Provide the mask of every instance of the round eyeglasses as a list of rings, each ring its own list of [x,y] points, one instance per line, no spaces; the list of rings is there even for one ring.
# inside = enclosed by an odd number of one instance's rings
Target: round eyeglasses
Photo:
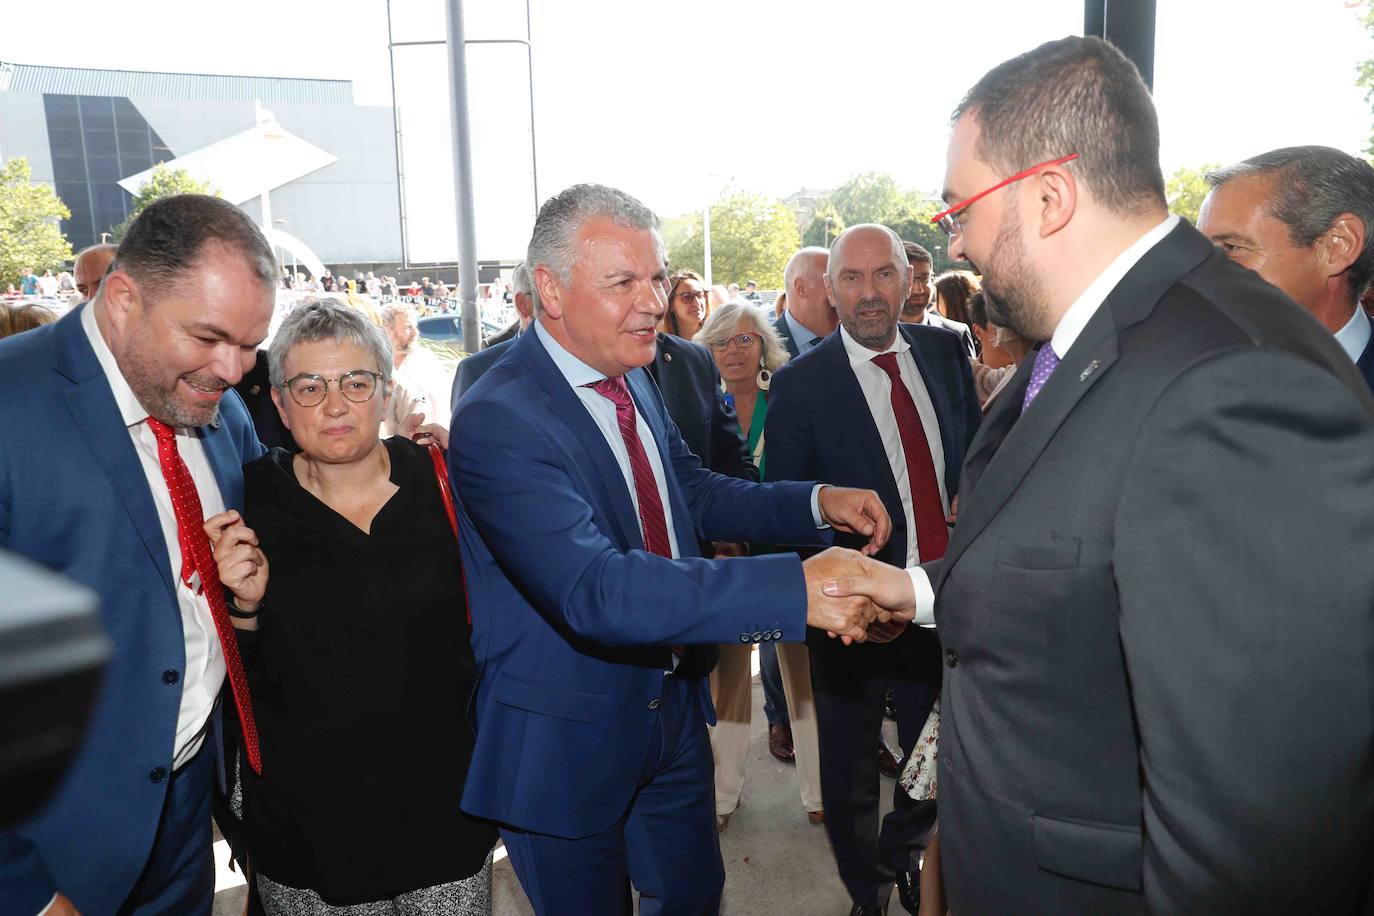
[[[343,397],[354,403],[364,403],[372,398],[382,377],[379,373],[363,369],[357,369],[346,373],[336,379],[327,379],[317,374],[300,374],[285,381],[282,385],[298,405],[305,408],[317,406],[326,399],[330,382],[336,383]]]
[[[744,349],[750,346],[758,338],[756,334],[744,333],[716,341],[712,341],[709,345],[713,350],[722,351],[733,345],[740,349]]]

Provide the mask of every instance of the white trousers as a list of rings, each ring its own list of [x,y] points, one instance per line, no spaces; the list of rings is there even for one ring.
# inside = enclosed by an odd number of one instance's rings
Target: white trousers
[[[741,797],[749,748],[753,700],[751,667],[754,645],[721,644],[718,664],[709,678],[718,724],[709,730],[715,768],[715,794],[717,815],[729,815],[738,805]],[[805,642],[777,642],[776,646],[782,682],[789,712],[795,752],[795,763],[802,805],[807,812],[822,811],[817,725],[811,682],[808,648]]]

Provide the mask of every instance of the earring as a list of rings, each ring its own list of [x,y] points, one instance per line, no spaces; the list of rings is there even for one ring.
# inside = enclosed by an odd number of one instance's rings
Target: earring
[[[759,389],[765,391],[769,390],[772,374],[766,367],[766,363],[761,357],[760,364],[761,368],[756,378],[756,384]]]

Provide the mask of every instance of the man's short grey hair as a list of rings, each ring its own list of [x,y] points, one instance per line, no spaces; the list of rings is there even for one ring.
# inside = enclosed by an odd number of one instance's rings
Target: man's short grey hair
[[[284,384],[283,369],[285,360],[296,345],[321,341],[358,344],[375,359],[384,384],[389,383],[392,373],[392,349],[384,333],[360,312],[332,297],[303,298],[281,323],[268,350],[269,383],[279,389]]]
[[[814,256],[822,256],[828,258],[828,249],[818,246],[808,246],[799,250],[789,259],[784,272],[784,291],[791,293],[795,281],[804,271],[804,264],[807,257]]]
[[[749,320],[762,342],[762,356],[764,367],[770,372],[774,372],[789,360],[790,355],[777,332],[763,310],[749,302],[736,300],[715,308],[692,341],[707,347],[740,333],[735,330],[742,319]]]
[[[411,314],[411,310],[408,305],[394,302],[383,307],[381,311],[381,317],[384,328],[393,328],[397,318],[402,316]]]
[[[524,294],[530,297],[533,306],[537,311],[539,308],[539,299],[537,291],[534,287],[532,270],[528,263],[522,263],[513,271],[512,284],[512,291],[516,294]]]
[[[1266,212],[1287,227],[1289,235],[1295,245],[1308,249],[1344,213],[1351,213],[1361,220],[1365,229],[1364,249],[1347,273],[1351,291],[1356,296],[1360,295],[1374,278],[1374,168],[1368,163],[1337,149],[1321,146],[1297,146],[1277,149],[1252,157],[1232,166],[1207,173],[1205,179],[1212,188],[1218,188],[1237,178],[1258,175],[1273,176],[1273,194],[1266,206]]]
[[[527,251],[526,265],[533,276],[534,269],[542,265],[565,283],[569,282],[576,257],[576,237],[581,226],[591,219],[606,218],[624,227],[652,232],[663,262],[663,245],[657,216],[636,198],[618,189],[596,184],[579,184],[570,187],[546,201],[539,210]],[[535,296],[535,308],[542,307]]]
[[[894,265],[898,267],[909,266],[903,242],[897,234],[890,228],[881,224],[873,223],[850,226],[842,232],[832,244],[827,262],[827,274],[830,273],[835,251],[839,250],[841,240],[846,238],[853,233],[860,230],[879,230],[889,238],[891,245]]]

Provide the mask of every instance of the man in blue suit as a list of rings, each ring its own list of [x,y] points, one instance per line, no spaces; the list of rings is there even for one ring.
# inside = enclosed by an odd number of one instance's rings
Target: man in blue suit
[[[875,558],[901,568],[942,555],[948,536],[946,521],[958,491],[959,471],[981,416],[969,364],[958,335],[946,329],[898,322],[912,275],[901,240],[886,226],[859,225],[845,230],[831,248],[824,280],[840,320],[840,330],[777,372],[770,389],[766,475],[770,481],[824,479],[877,491],[893,521],[893,535]],[[892,684],[903,751],[910,753],[941,684],[940,644],[933,631],[910,627],[885,644],[874,642],[838,654],[820,632],[808,637],[821,752],[821,785],[828,833],[840,873],[853,900],[853,915],[884,912],[893,881],[910,881],[908,861],[880,861],[878,823],[879,764],[871,749],[879,739],[885,691]],[[904,850],[919,842],[930,812],[902,810],[884,829],[885,841]]]
[[[1374,336],[1369,318],[1358,301],[1374,277],[1374,169],[1368,162],[1329,147],[1305,146],[1276,149],[1205,176],[1212,187],[1199,212],[1198,228],[1238,263],[1255,271],[1309,312],[1331,332],[1374,390]]]
[[[472,709],[478,737],[462,803],[466,811],[497,822],[520,881],[538,914],[628,914],[630,881],[641,891],[641,913],[708,914],[718,911],[724,876],[715,830],[711,758],[705,725],[714,719],[705,679],[679,666],[684,648],[692,644],[802,639],[807,623],[849,639],[864,639],[872,607],[829,603],[818,591],[827,569],[849,565],[854,554],[828,552],[804,568],[795,554],[707,561],[697,556],[697,540],[823,543],[825,524],[870,538],[869,551],[885,543],[891,521],[873,492],[797,483],[766,486],[709,473],[686,447],[644,369],[656,353],[655,327],[665,311],[663,246],[654,214],[623,191],[578,184],[544,203],[528,249],[541,311],[531,331],[465,395],[455,416],[450,456],[480,678]]]
[[[206,592],[186,584],[182,540],[161,454],[181,456],[205,515],[243,507],[242,463],[263,452],[240,399],[228,389],[251,367],[272,315],[276,268],[270,247],[244,213],[218,198],[185,194],[152,204],[134,221],[96,298],[52,325],[0,342],[0,545],[97,590],[113,651],[80,751],[52,799],[31,819],[0,833],[0,910],[7,914],[210,913],[213,897],[210,812],[213,783],[224,778],[218,700],[227,666]]]
[[[492,343],[485,348],[459,361],[454,376],[450,402],[456,410],[459,399],[474,382],[497,362],[513,345],[520,334],[527,330],[534,316],[535,310],[531,276],[528,266],[522,263],[513,272],[513,299],[519,318],[518,329],[514,336]],[[446,424],[450,422],[450,417],[432,419]]]

